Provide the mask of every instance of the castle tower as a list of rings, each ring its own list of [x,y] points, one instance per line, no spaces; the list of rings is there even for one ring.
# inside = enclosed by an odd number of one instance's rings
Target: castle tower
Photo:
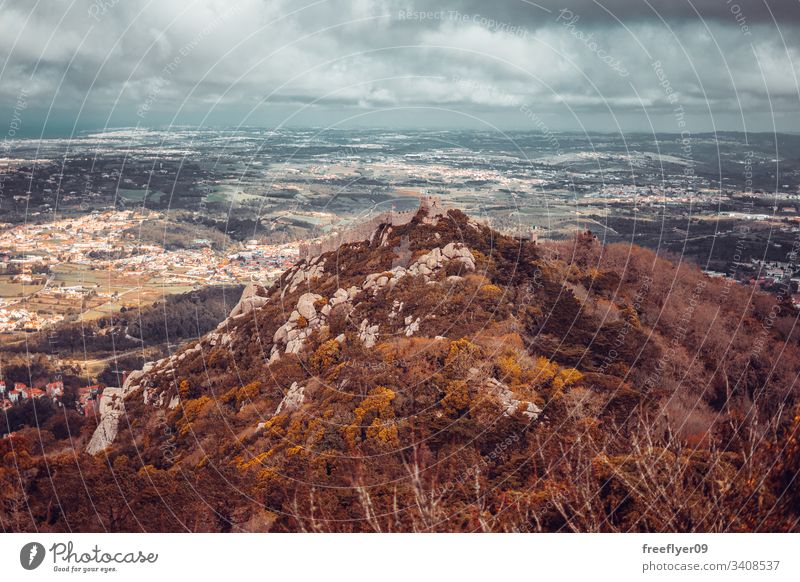
[[[428,195],[425,195],[420,198],[420,209],[424,209],[429,217],[437,216],[443,214],[443,209],[440,197]]]

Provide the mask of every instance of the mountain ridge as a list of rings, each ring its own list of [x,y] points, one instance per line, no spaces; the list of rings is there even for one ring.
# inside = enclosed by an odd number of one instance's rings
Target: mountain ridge
[[[82,499],[49,525],[55,529],[82,518],[84,528],[226,531],[705,531],[797,530],[798,485],[791,478],[798,466],[795,375],[800,361],[792,307],[728,282],[708,278],[694,266],[673,263],[635,246],[602,245],[587,231],[568,241],[544,244],[500,235],[454,208],[431,215],[423,207],[407,225],[380,224],[369,238],[299,262],[270,287],[249,286],[227,319],[198,342],[129,375],[122,389],[109,391],[102,419],[78,465],[87,488],[120,489],[112,517],[92,517]],[[63,478],[77,478],[68,459],[50,460]]]

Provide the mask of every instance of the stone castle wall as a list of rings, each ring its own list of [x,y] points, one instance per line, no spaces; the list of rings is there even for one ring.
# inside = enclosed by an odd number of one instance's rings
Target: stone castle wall
[[[343,244],[353,243],[368,240],[380,225],[385,224],[396,226],[400,226],[410,223],[420,209],[424,209],[428,216],[433,216],[443,214],[444,210],[439,197],[425,196],[420,199],[419,209],[399,212],[392,210],[381,213],[364,222],[353,226],[329,236],[307,243],[301,244],[299,248],[299,259],[309,259],[324,253],[336,250]]]

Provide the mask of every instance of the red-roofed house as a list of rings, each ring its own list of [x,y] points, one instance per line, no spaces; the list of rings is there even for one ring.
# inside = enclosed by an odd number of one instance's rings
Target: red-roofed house
[[[40,399],[46,395],[46,392],[40,389],[36,388],[31,388],[28,390],[28,394],[30,398]]]
[[[63,395],[64,387],[63,382],[59,381],[47,383],[46,388],[47,395],[53,398]]]

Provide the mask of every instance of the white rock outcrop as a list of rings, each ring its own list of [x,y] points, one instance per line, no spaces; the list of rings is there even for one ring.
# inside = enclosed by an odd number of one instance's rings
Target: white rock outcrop
[[[277,329],[273,337],[273,346],[270,353],[269,363],[276,361],[281,355],[281,350],[285,353],[299,353],[306,339],[316,330],[323,326],[327,321],[332,309],[340,305],[352,305],[355,298],[362,290],[358,287],[352,285],[349,289],[338,288],[330,299],[324,301],[322,296],[314,293],[306,293],[300,296],[294,309],[285,323]],[[299,324],[301,316],[305,320],[304,326]]]
[[[494,378],[487,379],[487,386],[492,393],[497,397],[504,409],[503,416],[510,416],[520,411],[525,416],[531,420],[537,420],[542,411],[537,405],[531,402],[523,401],[519,400],[507,385],[500,381]]]
[[[297,312],[309,322],[317,318],[317,314],[315,306],[315,302],[321,300],[323,296],[311,293],[304,293],[298,300],[296,308]]]
[[[98,412],[100,416],[100,421],[85,450],[90,454],[95,454],[104,450],[113,443],[117,435],[120,418],[125,414],[124,399],[131,393],[144,386],[145,388],[143,397],[145,404],[148,404],[147,375],[158,367],[164,360],[156,362],[146,362],[141,370],[133,371],[127,377],[121,388],[113,387],[106,387],[100,397]]]
[[[419,316],[415,319],[410,315],[403,320],[406,326],[404,330],[404,335],[409,338],[419,331],[421,318]]]
[[[324,298],[320,294],[306,293],[299,298],[295,308],[291,313],[287,321],[277,329],[273,337],[273,346],[270,357],[271,362],[278,358],[280,347],[284,347],[284,353],[297,353],[301,350],[303,343],[315,329],[319,328],[327,317],[321,313],[317,313],[316,304]],[[301,318],[306,321],[301,322]]]
[[[229,317],[231,319],[244,315],[264,305],[268,302],[268,298],[257,295],[263,288],[259,285],[252,283],[246,286],[238,303],[230,312]],[[219,327],[223,326],[226,322],[222,322]]]
[[[362,320],[362,321],[359,327],[358,335],[360,340],[364,343],[365,347],[370,348],[374,346],[377,342],[379,329],[379,325],[370,325],[366,318]]]
[[[287,277],[287,281],[281,292],[281,297],[283,297],[287,291],[291,294],[296,290],[299,285],[309,283],[314,279],[324,274],[324,269],[325,259],[318,256],[308,262],[292,268],[290,271],[291,275]]]
[[[86,448],[87,453],[94,455],[104,450],[110,446],[117,436],[120,419],[125,412],[124,405],[124,390],[121,388],[106,387],[100,397],[99,408],[99,412],[101,419]]]
[[[382,289],[386,287],[393,289],[401,279],[409,275],[414,276],[423,276],[429,283],[432,276],[439,270],[451,262],[461,263],[465,270],[475,271],[475,257],[467,247],[459,243],[449,243],[443,248],[437,247],[417,258],[409,267],[397,266],[386,272],[369,274],[365,279],[361,289],[375,296]]]
[[[299,409],[305,401],[304,386],[300,386],[297,382],[293,382],[276,409],[274,415],[278,415],[282,412],[289,412]]]

